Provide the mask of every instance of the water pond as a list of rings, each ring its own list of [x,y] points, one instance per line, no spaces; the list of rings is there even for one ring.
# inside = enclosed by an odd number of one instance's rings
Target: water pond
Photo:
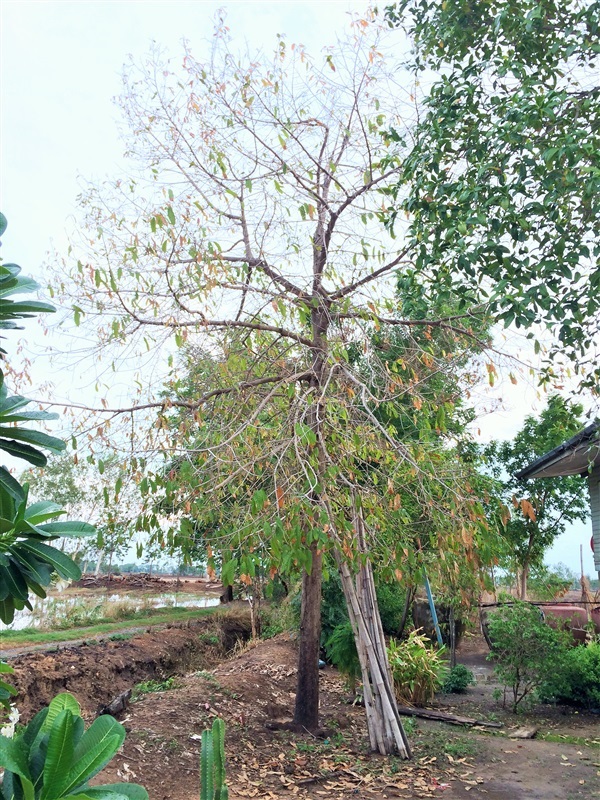
[[[113,593],[93,591],[72,593],[68,591],[62,591],[58,590],[44,599],[30,596],[33,608],[32,612],[27,608],[16,612],[13,622],[8,626],[0,623],[0,630],[20,630],[31,627],[46,630],[64,629],[94,624],[102,620],[116,621],[129,618],[134,611],[164,608],[205,608],[219,605],[219,596],[215,594],[198,594],[182,592],[151,593],[147,592],[129,592]]]

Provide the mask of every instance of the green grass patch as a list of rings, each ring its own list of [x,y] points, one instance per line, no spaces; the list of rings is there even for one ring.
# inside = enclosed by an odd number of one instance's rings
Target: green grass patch
[[[564,744],[563,743],[600,749],[600,734],[598,737],[590,738],[552,733],[541,733],[539,731],[535,738],[546,741]]]
[[[17,631],[7,630],[2,631],[2,642],[4,648],[17,647],[84,639],[88,639],[92,636],[105,634],[109,635],[139,624],[144,627],[183,622],[212,614],[219,607],[212,607],[199,609],[181,608],[161,608],[136,612],[126,620],[115,621],[101,620],[92,625],[54,631],[40,631],[35,628],[26,628]]]
[[[416,759],[429,758],[434,757],[445,761],[446,754],[454,759],[467,758],[473,758],[480,752],[481,746],[477,739],[477,732],[470,732],[458,733],[451,730],[435,728],[430,726],[424,727],[419,726],[415,727],[411,737]]]
[[[161,681],[151,680],[141,682],[134,686],[131,699],[134,701],[147,694],[162,692],[177,688],[177,683],[175,677],[170,677]]]

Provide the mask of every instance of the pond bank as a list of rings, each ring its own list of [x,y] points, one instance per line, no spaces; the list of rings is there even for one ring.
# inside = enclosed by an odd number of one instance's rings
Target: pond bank
[[[209,668],[222,661],[238,640],[249,639],[250,631],[249,615],[246,608],[230,610],[205,616],[201,619],[159,629],[154,629],[126,638],[127,634],[117,634],[110,638],[79,644],[70,643],[52,652],[47,651],[20,655],[10,660],[16,674],[10,678],[20,693],[16,701],[23,721],[28,719],[60,692],[68,691],[74,694],[86,715],[91,716],[117,696],[139,682],[150,679],[161,680],[174,674]]]

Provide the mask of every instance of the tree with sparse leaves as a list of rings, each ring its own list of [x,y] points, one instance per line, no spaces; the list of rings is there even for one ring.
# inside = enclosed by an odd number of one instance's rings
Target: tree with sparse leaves
[[[402,396],[418,411],[419,385],[396,364],[386,364],[371,334],[385,327],[443,329],[453,338],[455,352],[470,347],[480,323],[469,307],[446,318],[401,316],[396,299],[397,274],[413,265],[412,246],[386,236],[379,223],[383,187],[398,181],[403,165],[387,160],[394,138],[380,133],[387,123],[396,129],[412,125],[413,107],[399,108],[398,73],[383,57],[382,29],[374,21],[357,19],[349,40],[318,61],[280,39],[273,59],[239,58],[229,51],[225,27],[218,27],[212,60],[202,64],[186,49],[182,70],[176,70],[158,53],[126,70],[122,108],[129,126],[128,151],[134,161],[128,178],[90,188],[82,198],[87,242],[72,275],[71,295],[77,323],[92,322],[104,347],[140,344],[144,351],[163,353],[174,365],[173,346],[198,346],[211,363],[193,395],[156,396],[134,406],[104,409],[112,418],[154,407],[161,413],[145,439],[146,449],[165,452],[191,475],[189,496],[176,499],[186,513],[232,509],[234,530],[218,544],[243,582],[251,581],[260,563],[274,568],[288,560],[303,576],[296,724],[311,729],[318,725],[318,662],[322,560],[330,550],[339,569],[358,646],[372,749],[410,754],[396,707],[375,595],[370,550],[384,529],[403,526],[398,488],[410,482],[422,502],[446,511],[448,537],[463,535],[461,520],[476,519],[477,498],[462,490],[429,441],[408,447],[378,410]],[[165,532],[153,497],[147,514],[140,516],[140,527]],[[404,548],[388,546],[389,560],[402,567]],[[439,468],[436,494],[420,475]],[[139,483],[152,496],[162,471]],[[364,349],[359,364],[349,353],[358,341]]]

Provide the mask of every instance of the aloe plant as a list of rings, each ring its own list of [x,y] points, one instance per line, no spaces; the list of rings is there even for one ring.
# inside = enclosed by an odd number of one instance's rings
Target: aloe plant
[[[5,770],[0,792],[0,800],[148,800],[148,793],[138,784],[124,783],[89,786],[89,780],[101,771],[117,752],[126,736],[123,726],[110,716],[100,716],[86,731],[77,700],[67,692],[56,696],[47,708],[38,713],[21,734],[14,738],[0,737],[0,764]]]
[[[228,800],[228,789],[225,783],[225,759],[224,744],[225,726],[223,720],[217,718],[213,724],[212,730],[203,730],[201,742],[201,775],[200,800]]]

